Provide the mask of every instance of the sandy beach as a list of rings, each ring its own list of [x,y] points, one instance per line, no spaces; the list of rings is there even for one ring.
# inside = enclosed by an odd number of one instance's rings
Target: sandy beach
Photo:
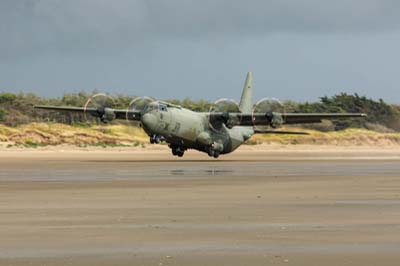
[[[166,147],[151,148],[147,150],[138,148],[120,149],[76,149],[69,147],[57,147],[34,149],[9,149],[0,151],[0,265],[397,265],[400,257],[400,150],[395,148],[351,147],[302,146],[246,146],[234,153],[215,160],[191,150],[181,159],[171,156]]]

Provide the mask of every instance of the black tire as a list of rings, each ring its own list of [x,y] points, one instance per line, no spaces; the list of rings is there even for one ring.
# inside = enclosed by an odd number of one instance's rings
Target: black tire
[[[178,152],[177,153],[178,158],[179,157],[183,157],[184,153],[184,151],[180,151]]]
[[[214,158],[218,158],[220,154],[219,152],[215,151],[213,155]]]

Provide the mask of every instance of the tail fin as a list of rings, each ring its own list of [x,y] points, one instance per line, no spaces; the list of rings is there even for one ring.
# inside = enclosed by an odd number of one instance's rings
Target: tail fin
[[[248,71],[247,75],[243,90],[239,106],[241,112],[244,113],[251,113],[253,108],[252,97],[253,92],[252,89],[252,73]]]

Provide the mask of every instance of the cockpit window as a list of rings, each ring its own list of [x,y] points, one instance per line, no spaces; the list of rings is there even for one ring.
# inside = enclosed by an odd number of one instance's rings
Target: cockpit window
[[[146,112],[150,112],[154,110],[158,110],[159,108],[158,104],[154,103],[151,103],[146,106],[144,111]]]
[[[159,110],[162,111],[167,111],[167,106],[163,104],[159,104]]]

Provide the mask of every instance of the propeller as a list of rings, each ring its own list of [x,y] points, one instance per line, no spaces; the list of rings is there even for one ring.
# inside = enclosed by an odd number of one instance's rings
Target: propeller
[[[254,127],[257,131],[257,125],[263,124],[263,121],[265,121],[265,117],[269,121],[269,126],[273,128],[277,128],[284,123],[283,116],[284,118],[285,110],[284,105],[278,100],[274,98],[264,98],[259,101],[253,106],[252,119]],[[264,116],[259,116],[259,114],[264,114]]]
[[[93,116],[95,117],[99,117],[102,122],[108,122],[114,119],[115,117],[114,113],[111,109],[113,108],[115,104],[115,100],[109,95],[104,93],[97,93],[88,98],[84,106],[84,115],[86,120],[88,120],[87,115],[88,113]]]
[[[133,99],[132,99],[127,108],[126,113],[126,120],[131,120],[130,117],[131,116],[135,115],[138,113],[142,113],[143,111],[149,103],[153,102],[156,100],[154,98],[146,96],[142,96],[144,97],[136,97]]]
[[[222,130],[221,129],[223,124],[225,124],[228,128],[232,128],[234,125],[234,121],[230,121],[230,118],[229,113],[240,113],[240,110],[239,105],[235,100],[223,98],[218,100],[213,103],[209,110],[209,124],[212,129],[216,131]],[[222,116],[218,116],[212,115],[215,113],[222,113]]]

